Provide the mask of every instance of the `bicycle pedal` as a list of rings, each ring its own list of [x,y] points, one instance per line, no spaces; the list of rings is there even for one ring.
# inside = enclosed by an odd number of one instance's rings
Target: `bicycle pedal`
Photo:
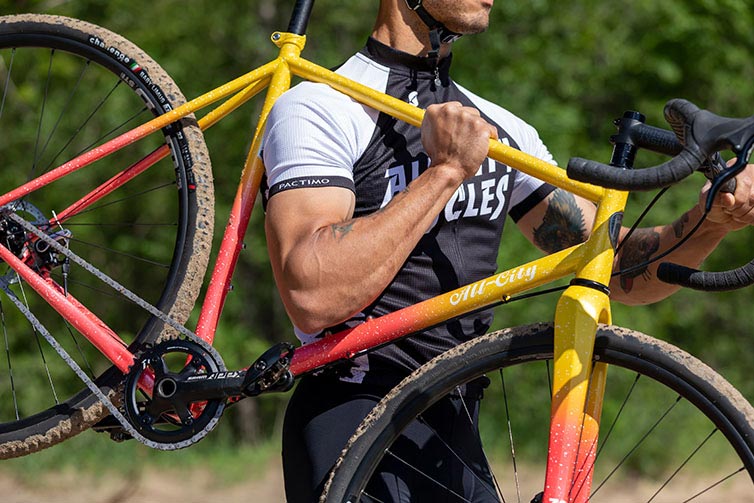
[[[289,369],[294,350],[293,345],[286,343],[279,343],[266,351],[248,368],[242,386],[243,391],[246,396],[256,396],[264,392],[282,392],[290,390],[294,382],[294,378]]]
[[[91,427],[95,432],[108,434],[112,440],[118,443],[133,439],[133,437],[123,429],[122,425],[118,422],[116,418],[111,415],[108,415]]]

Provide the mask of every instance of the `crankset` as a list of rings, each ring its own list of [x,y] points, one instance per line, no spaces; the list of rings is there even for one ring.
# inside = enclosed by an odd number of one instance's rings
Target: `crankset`
[[[225,407],[225,400],[210,393],[202,393],[202,389],[193,384],[205,382],[211,376],[226,375],[224,364],[196,342],[185,340],[170,340],[161,343],[146,351],[134,366],[125,381],[123,406],[126,418],[137,431],[149,440],[161,443],[176,443],[191,439],[197,435],[203,436],[215,426]]]
[[[294,348],[288,344],[279,344],[268,350],[246,370],[227,371],[222,361],[200,343],[189,340],[177,339],[162,342],[145,351],[126,377],[123,392],[123,409],[130,425],[143,437],[158,444],[176,444],[189,445],[202,438],[215,427],[227,403],[231,403],[245,396],[255,396],[263,392],[289,390],[293,383],[293,378],[288,369]],[[114,439],[118,437],[116,431],[105,423],[94,427],[99,430],[109,430]]]

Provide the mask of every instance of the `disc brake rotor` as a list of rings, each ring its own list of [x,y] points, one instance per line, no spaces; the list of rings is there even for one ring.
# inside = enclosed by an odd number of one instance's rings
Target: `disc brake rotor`
[[[14,214],[22,218],[35,227],[42,229],[50,227],[49,221],[42,212],[34,205],[24,200],[20,200],[9,204],[0,209],[0,243],[7,248],[15,255],[37,270],[44,268],[50,269],[61,264],[58,260],[58,255],[51,250],[47,244],[41,241],[30,239],[30,234],[10,218],[9,214]],[[44,231],[55,240],[65,244],[71,236],[69,231],[61,229],[54,232],[48,230]],[[0,276],[0,281],[5,281],[6,284],[13,284],[19,281],[17,273],[11,269]]]

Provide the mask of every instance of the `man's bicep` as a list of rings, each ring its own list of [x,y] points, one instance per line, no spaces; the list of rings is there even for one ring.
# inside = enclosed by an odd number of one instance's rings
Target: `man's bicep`
[[[355,195],[351,190],[334,186],[286,190],[274,195],[268,200],[265,222],[269,250],[273,265],[281,266],[294,251],[303,246],[310,246],[317,233],[326,228],[335,233],[339,232],[339,228],[352,218],[355,204]]]
[[[548,253],[552,253],[583,242],[588,238],[594,219],[595,206],[590,202],[562,189],[556,189],[519,219],[517,223],[522,232],[535,246]]]

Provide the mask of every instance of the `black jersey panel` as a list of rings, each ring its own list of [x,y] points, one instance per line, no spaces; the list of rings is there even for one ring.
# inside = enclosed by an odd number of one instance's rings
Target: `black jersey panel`
[[[368,316],[380,316],[454,289],[493,274],[497,267],[497,255],[516,172],[507,166],[489,159],[480,166],[477,175],[463,183],[410,255],[397,275],[385,291],[364,313]],[[424,151],[419,129],[381,113],[371,143],[353,170],[356,196],[355,216],[367,215],[382,208],[431,166],[431,160]],[[463,341],[486,332],[492,321],[492,313],[484,312],[465,317],[405,339],[370,353],[367,380],[378,381],[384,376],[411,371],[429,359]],[[386,93],[423,108],[436,103],[458,101],[467,106],[475,106],[447,76],[447,64],[440,67],[438,80],[433,70],[392,64]],[[499,139],[516,148],[518,143],[498,125]],[[484,112],[480,111],[488,122],[494,122]]]

